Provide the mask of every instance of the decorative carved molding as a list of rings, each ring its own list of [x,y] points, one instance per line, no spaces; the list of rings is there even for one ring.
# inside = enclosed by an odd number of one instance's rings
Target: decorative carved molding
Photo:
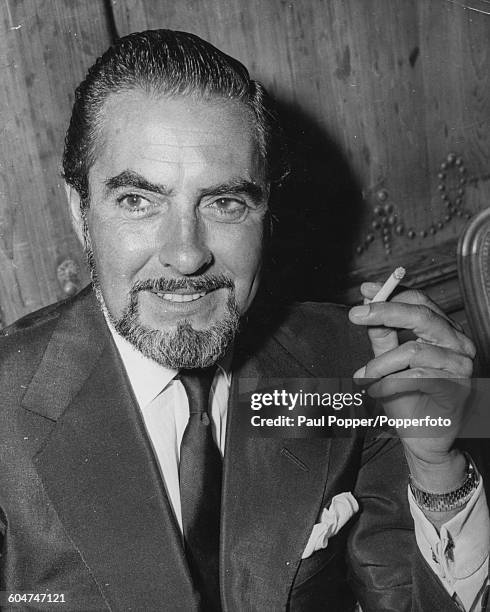
[[[356,247],[356,252],[359,256],[366,252],[374,241],[378,238],[382,240],[386,256],[391,256],[394,243],[404,236],[411,240],[418,238],[424,239],[435,234],[449,224],[456,218],[471,219],[479,210],[471,210],[463,205],[467,182],[476,180],[476,177],[468,177],[467,170],[461,155],[451,151],[441,163],[437,177],[438,181],[437,188],[442,204],[439,219],[424,227],[409,227],[403,217],[403,213],[395,203],[397,196],[389,193],[385,188],[364,191],[364,197],[367,201],[374,200],[368,222],[368,231],[365,235],[361,244]]]

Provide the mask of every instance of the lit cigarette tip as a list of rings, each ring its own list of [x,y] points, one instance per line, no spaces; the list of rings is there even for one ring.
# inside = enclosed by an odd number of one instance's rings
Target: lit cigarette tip
[[[401,280],[405,276],[406,270],[402,267],[397,267],[387,280],[378,292],[372,299],[371,302],[383,302],[387,300],[393,292]]]
[[[403,267],[399,267],[394,270],[393,275],[398,281],[402,280],[406,273],[406,269]]]

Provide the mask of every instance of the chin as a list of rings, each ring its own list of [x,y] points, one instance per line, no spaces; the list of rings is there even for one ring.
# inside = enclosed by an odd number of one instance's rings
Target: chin
[[[144,355],[163,366],[172,369],[185,369],[209,367],[219,361],[232,346],[240,325],[240,315],[233,291],[231,291],[224,306],[222,315],[214,317],[205,323],[198,317],[181,318],[175,325],[167,325],[160,327],[156,320],[152,325],[140,318],[138,300],[133,300],[120,318],[111,320],[117,332],[127,340]]]

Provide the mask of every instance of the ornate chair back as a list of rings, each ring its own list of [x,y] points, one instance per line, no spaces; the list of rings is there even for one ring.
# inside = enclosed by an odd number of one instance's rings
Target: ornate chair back
[[[490,370],[490,208],[486,208],[475,216],[465,228],[459,240],[457,252],[457,257],[459,280],[469,326],[478,351],[479,369],[488,374]]]

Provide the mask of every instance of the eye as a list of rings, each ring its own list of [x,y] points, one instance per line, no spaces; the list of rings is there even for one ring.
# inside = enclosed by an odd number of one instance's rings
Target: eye
[[[131,194],[126,196],[122,199],[129,207],[134,208],[140,208],[144,199],[142,196],[135,194]]]
[[[137,216],[145,215],[154,209],[155,205],[151,201],[139,194],[132,193],[119,196],[117,199],[119,206],[132,215]]]
[[[204,209],[205,215],[218,221],[231,222],[237,222],[242,220],[246,215],[248,211],[248,207],[246,203],[235,198],[229,197],[223,197],[215,200],[205,206]]]

